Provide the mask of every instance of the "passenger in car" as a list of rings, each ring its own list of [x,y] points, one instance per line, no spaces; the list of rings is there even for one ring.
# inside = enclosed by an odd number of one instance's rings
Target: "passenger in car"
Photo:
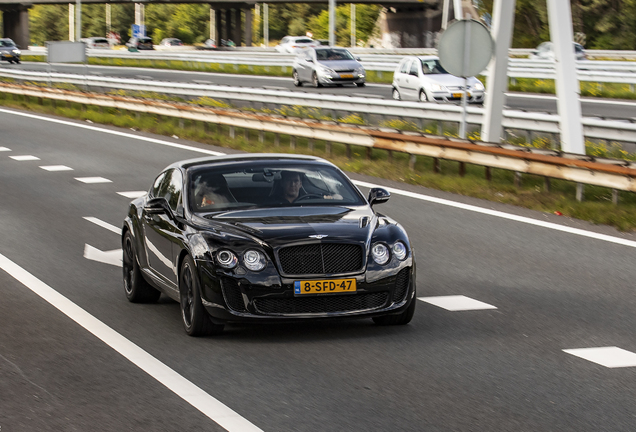
[[[225,204],[236,201],[229,190],[227,183],[223,175],[214,175],[206,178],[200,178],[197,186],[195,190],[195,203],[199,209],[209,206],[220,204]]]

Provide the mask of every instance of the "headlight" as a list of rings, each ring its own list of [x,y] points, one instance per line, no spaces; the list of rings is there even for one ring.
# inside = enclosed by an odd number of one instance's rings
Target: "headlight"
[[[365,74],[365,71],[363,67],[359,67],[361,68],[356,69],[354,72],[358,74]]]
[[[447,91],[446,87],[442,85],[436,84],[432,84],[431,87],[432,91]]]
[[[14,49],[13,52],[15,54],[20,55],[21,53],[22,52],[18,49]]]
[[[372,255],[375,262],[381,265],[386,264],[389,260],[390,256],[388,247],[381,243],[376,243],[372,248]]]
[[[267,261],[264,255],[260,252],[256,250],[249,250],[244,253],[243,258],[244,263],[246,267],[250,270],[254,271],[258,271],[262,270],[265,266]]]
[[[235,254],[229,250],[225,249],[217,252],[216,259],[219,265],[224,268],[229,269],[234,268],[237,264],[238,260]]]
[[[393,246],[392,250],[394,255],[400,260],[404,260],[406,257],[407,253],[407,249],[405,245],[401,241],[397,241]]]
[[[474,89],[477,90],[484,90],[484,85],[480,82],[479,81],[474,85]]]
[[[331,74],[335,74],[335,71],[329,68],[323,67],[320,68],[320,69],[323,73],[331,75]]]

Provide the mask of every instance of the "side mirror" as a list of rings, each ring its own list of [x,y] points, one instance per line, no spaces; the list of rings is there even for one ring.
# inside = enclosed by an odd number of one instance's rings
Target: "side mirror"
[[[185,213],[184,208],[182,205],[178,205],[178,206],[175,212],[175,218],[178,222],[183,223],[185,222]]]
[[[146,214],[169,214],[170,210],[169,204],[166,199],[162,197],[154,198],[147,201],[146,206],[145,204],[144,210]]]
[[[358,57],[355,57],[355,60],[359,62],[361,61],[361,59],[358,55]]]
[[[386,190],[382,188],[372,188],[369,194],[368,199],[370,205],[379,204],[384,203],[388,201],[390,197],[390,193]]]

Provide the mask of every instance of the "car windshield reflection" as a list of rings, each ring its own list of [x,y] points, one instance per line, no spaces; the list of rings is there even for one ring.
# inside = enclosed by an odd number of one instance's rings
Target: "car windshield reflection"
[[[316,56],[317,60],[329,61],[348,60],[354,60],[353,56],[346,50],[342,49],[316,49]]]
[[[232,169],[228,168],[198,167],[189,171],[188,192],[190,210],[194,213],[214,213],[245,209],[257,209],[277,207],[293,207],[309,205],[316,206],[352,206],[363,205],[365,201],[355,187],[334,168],[324,165],[300,165],[292,166],[284,165],[265,164],[251,166],[248,170],[244,167]]]

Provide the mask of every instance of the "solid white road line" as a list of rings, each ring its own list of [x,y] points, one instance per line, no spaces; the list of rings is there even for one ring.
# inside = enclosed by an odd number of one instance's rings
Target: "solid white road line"
[[[633,241],[625,239],[561,225],[530,218],[515,215],[448,200],[402,190],[360,181],[352,181],[356,185],[368,188],[378,187],[382,187],[393,193],[413,198],[497,217],[533,225],[608,242],[630,247],[636,247],[636,241]],[[51,122],[124,137],[173,147],[188,150],[195,152],[219,156],[227,154],[225,153],[217,152],[180,144],[173,143],[161,140],[149,138],[78,123],[40,116],[32,114],[8,110],[4,109],[0,109],[0,113],[4,113]]]
[[[102,322],[37,278],[4,256],[0,253],[0,268],[102,341],[212,420],[228,431],[233,432],[253,432],[262,430],[253,424],[163,363],[135,344]]]
[[[122,267],[122,249],[118,249],[107,251],[102,251],[90,245],[86,244],[85,243],[85,247],[83,257],[90,260],[112,265],[115,266]]]
[[[0,147],[0,152],[10,151],[12,150],[6,147]]]
[[[636,241],[629,240],[621,238],[570,227],[553,223],[493,210],[440,198],[425,195],[393,188],[382,186],[360,181],[353,181],[356,185],[368,188],[381,187],[392,193],[439,204],[488,215],[555,230],[609,242],[636,248]]]
[[[66,171],[73,170],[73,168],[67,166],[61,165],[52,165],[48,166],[40,166],[40,168],[45,170],[48,171]]]
[[[210,155],[219,156],[226,154],[204,149],[200,149],[185,145],[147,137],[139,136],[128,133],[106,129],[100,127],[66,121],[54,118],[50,118],[32,114],[8,110],[4,109],[0,109],[0,113],[10,114],[40,120],[84,129],[132,139],[144,141],[167,146],[177,148],[184,149]]]
[[[101,220],[95,217],[84,217],[82,218],[97,225],[113,232],[120,235],[121,233],[121,228]]]
[[[24,161],[41,160],[38,157],[30,155],[21,155],[19,156],[8,156],[12,159],[13,159],[17,161]]]
[[[81,182],[89,184],[100,183],[111,183],[112,181],[108,179],[101,177],[77,177],[75,179]]]
[[[636,354],[632,352],[616,347],[598,347],[594,348],[570,349],[562,350],[565,352],[609,368],[630,367],[636,366]]]
[[[462,295],[452,295],[450,296],[418,297],[418,299],[450,311],[464,311],[473,310],[498,309],[494,306]]]

